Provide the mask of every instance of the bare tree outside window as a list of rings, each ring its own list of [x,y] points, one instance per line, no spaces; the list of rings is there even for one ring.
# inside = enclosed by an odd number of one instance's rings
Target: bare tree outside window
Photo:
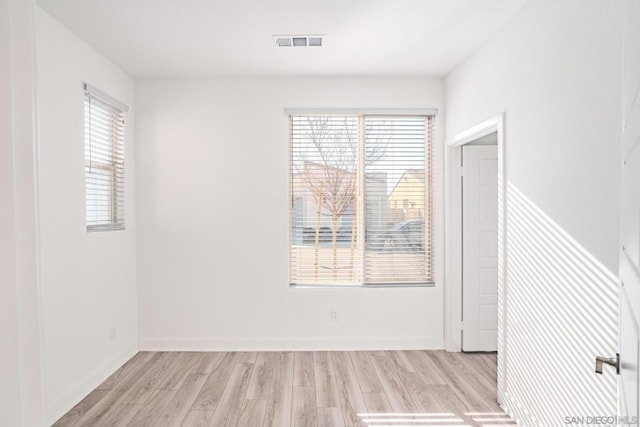
[[[314,231],[314,277],[318,279],[318,271],[320,267],[319,258],[323,217],[327,216],[330,220],[333,279],[337,278],[339,268],[337,251],[338,245],[338,220],[349,210],[353,211],[350,230],[352,249],[355,245],[355,233],[357,218],[354,203],[357,199],[356,188],[357,172],[357,124],[352,117],[335,118],[327,116],[310,116],[304,118],[304,122],[299,128],[301,132],[299,138],[303,143],[297,152],[295,151],[292,161],[299,171],[298,178],[311,195],[315,203],[316,217]],[[353,270],[353,257],[352,257],[348,269]]]
[[[306,142],[302,148],[294,152],[293,162],[300,172],[299,178],[312,196],[316,206],[316,215],[314,244],[315,248],[314,263],[314,276],[318,278],[320,240],[322,217],[327,215],[330,219],[333,278],[337,278],[339,268],[337,251],[339,230],[338,220],[350,211],[351,223],[348,231],[350,251],[348,267],[352,280],[357,237],[358,211],[357,173],[358,163],[358,130],[356,117],[309,116],[304,118],[305,123],[301,127],[301,139]],[[365,164],[372,163],[383,155],[385,147],[384,141],[380,141],[376,149],[367,151]]]

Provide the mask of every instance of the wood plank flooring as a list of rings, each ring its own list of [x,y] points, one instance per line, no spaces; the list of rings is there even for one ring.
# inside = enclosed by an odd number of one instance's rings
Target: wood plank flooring
[[[276,426],[330,427],[349,426],[492,426],[515,425],[496,403],[496,354],[447,353],[443,351],[360,351],[351,352],[141,352],[136,355],[55,423],[55,427],[80,426],[102,427],[107,426]]]

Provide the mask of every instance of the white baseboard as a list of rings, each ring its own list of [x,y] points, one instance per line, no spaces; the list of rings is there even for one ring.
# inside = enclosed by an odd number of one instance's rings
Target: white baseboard
[[[346,338],[342,337],[316,338],[260,338],[207,338],[203,339],[163,338],[141,338],[139,345],[141,351],[333,351],[366,350],[439,350],[444,348],[442,337],[377,338]]]
[[[116,354],[100,366],[95,369],[82,381],[76,385],[64,396],[46,407],[46,415],[47,425],[51,425],[72,408],[98,386],[110,375],[119,368],[139,351],[138,344],[134,342],[128,345],[121,351]]]

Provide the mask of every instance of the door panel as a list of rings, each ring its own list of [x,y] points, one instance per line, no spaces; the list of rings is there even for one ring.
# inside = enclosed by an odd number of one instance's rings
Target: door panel
[[[620,349],[621,367],[620,388],[621,416],[631,419],[640,415],[638,411],[640,405],[638,393],[639,384],[638,363],[639,330],[640,326],[640,228],[640,131],[634,136],[628,134],[633,127],[628,126],[624,138],[635,138],[636,142],[630,153],[626,154],[624,160],[621,197],[622,201],[620,271]],[[640,123],[640,108],[636,107],[632,112],[635,116],[633,120]]]
[[[640,400],[639,352],[640,310],[640,1],[627,0],[626,5],[624,38],[623,131],[621,150],[623,162],[621,200],[620,271],[620,327],[619,348],[621,368],[619,383],[620,414],[627,423],[636,424],[639,416]]]
[[[497,276],[497,268],[480,268],[480,292],[483,294],[497,294],[498,291],[497,282],[495,279]]]
[[[462,274],[463,290],[463,328],[462,347],[463,351],[495,351],[497,347],[497,194],[498,187],[497,172],[497,146],[464,146],[463,150],[463,213],[462,217],[463,237],[463,270]]]
[[[640,3],[636,0],[627,0],[627,10],[625,14],[624,47],[624,55],[623,88],[624,92],[623,97],[623,113],[625,118],[630,116],[631,109],[634,107],[634,101],[637,101],[640,90]]]
[[[632,307],[625,303],[621,308],[620,321],[620,334],[625,337],[620,344],[621,365],[620,374],[620,381],[621,389],[620,391],[621,415],[631,418],[638,415],[638,410],[640,403],[638,393],[638,389],[639,379],[638,375],[639,353],[639,340],[638,331],[636,327],[637,323],[635,319]],[[627,295],[621,296],[623,301],[628,299]],[[622,292],[625,292],[623,287]]]

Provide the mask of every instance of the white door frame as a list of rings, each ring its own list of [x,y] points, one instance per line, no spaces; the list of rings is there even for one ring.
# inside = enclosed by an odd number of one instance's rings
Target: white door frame
[[[447,143],[447,182],[446,219],[445,230],[447,237],[445,241],[446,248],[445,269],[446,278],[445,283],[445,347],[447,351],[457,352],[461,351],[462,285],[462,243],[461,226],[462,222],[461,183],[460,179],[461,173],[460,159],[462,146],[497,131],[498,178],[498,329],[498,349],[499,357],[504,358],[505,354],[503,346],[505,334],[504,324],[505,320],[504,316],[506,299],[506,247],[505,240],[507,175],[506,170],[505,130],[504,126],[505,114],[501,113],[460,133]]]

